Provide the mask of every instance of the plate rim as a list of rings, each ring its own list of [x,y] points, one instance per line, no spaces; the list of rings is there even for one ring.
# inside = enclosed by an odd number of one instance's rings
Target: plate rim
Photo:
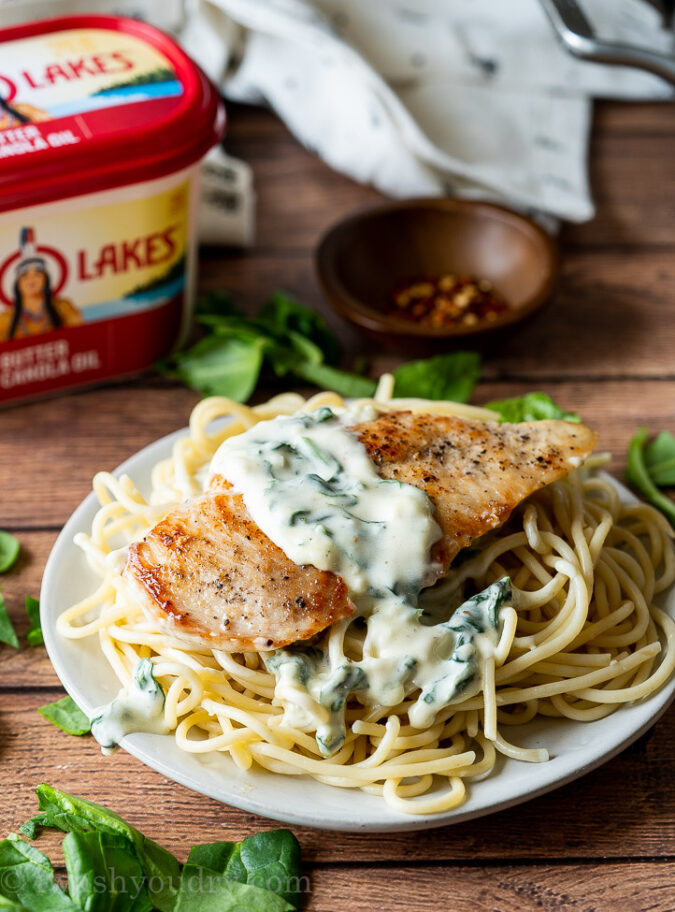
[[[539,784],[532,788],[521,788],[499,800],[483,805],[471,806],[471,797],[456,809],[431,815],[402,814],[391,809],[379,798],[381,814],[360,819],[354,816],[354,808],[347,807],[345,813],[333,817],[295,809],[270,807],[254,795],[255,786],[241,790],[212,788],[208,783],[199,785],[190,774],[162,758],[161,746],[168,738],[175,744],[173,734],[157,735],[142,732],[128,735],[121,740],[120,747],[151,769],[192,791],[233,807],[287,824],[347,832],[399,832],[432,829],[486,816],[529,801],[566,785],[614,758],[647,732],[666,711],[675,697],[675,676],[647,700],[624,707],[604,718],[616,720],[618,713],[632,709],[650,710],[635,728],[631,727],[604,752],[593,752],[587,761],[571,768],[564,768],[558,775],[555,756],[544,764],[531,764],[539,770]],[[88,567],[85,556],[73,542],[74,533],[91,529],[90,514],[98,510],[98,501],[92,489],[70,516],[52,546],[43,575],[40,594],[40,615],[47,653],[61,684],[78,705],[89,711],[96,705],[78,684],[68,667],[59,644],[75,642],[61,637],[56,630],[56,616],[69,605],[61,605],[58,612],[50,611],[59,588],[53,585],[63,550],[76,549],[80,561]],[[154,441],[132,454],[110,473],[116,477],[133,472],[134,466],[154,456],[156,460],[169,457],[173,443],[190,433],[187,426]],[[629,489],[617,479],[603,470],[602,475],[616,487],[622,500],[639,502]],[[281,783],[315,781],[304,777],[292,777],[256,769],[256,775],[263,775]],[[582,726],[586,731],[604,719],[588,723],[564,720],[562,724],[571,727]],[[359,789],[343,789],[344,794],[357,798],[364,795]],[[89,637],[78,641],[87,648],[99,642]],[[673,601],[675,590],[674,584],[663,596]],[[468,785],[472,790],[481,785],[480,780]],[[223,760],[234,765],[230,758],[220,755]],[[318,783],[327,790],[337,787]]]

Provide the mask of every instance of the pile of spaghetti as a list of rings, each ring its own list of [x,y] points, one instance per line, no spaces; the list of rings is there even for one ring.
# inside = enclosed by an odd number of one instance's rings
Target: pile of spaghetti
[[[540,716],[591,722],[656,692],[675,670],[675,623],[654,599],[675,581],[675,557],[671,530],[665,518],[648,505],[624,502],[612,482],[596,470],[602,459],[593,456],[586,466],[531,496],[515,510],[506,525],[482,538],[431,594],[431,600],[455,606],[465,588],[474,592],[507,575],[512,581],[514,609],[505,609],[493,671],[484,675],[480,694],[443,708],[426,730],[411,727],[406,713],[417,692],[396,707],[366,707],[353,698],[347,706],[347,739],[337,754],[323,759],[313,734],[281,725],[283,709],[275,700],[275,680],[257,653],[235,654],[192,646],[159,630],[129,598],[121,573],[120,549],[143,534],[177,504],[202,492],[211,458],[223,440],[265,419],[328,406],[339,411],[345,404],[335,393],[322,393],[308,400],[286,393],[252,409],[223,398],[204,399],[191,413],[189,434],[174,443],[172,456],[153,467],[151,492],[145,500],[130,478],[101,473],[93,479],[100,506],[90,535],[75,538],[101,582],[95,593],[62,613],[57,630],[67,638],[99,637],[101,648],[124,688],[130,687],[137,662],[149,657],[165,694],[165,723],[182,749],[193,753],[224,752],[243,770],[255,765],[280,774],[305,774],[330,785],[378,794],[395,810],[426,815],[449,810],[464,801],[467,784],[490,773],[500,754],[523,761],[547,761],[547,751],[516,747],[518,727]],[[494,413],[454,403],[391,399],[391,383],[384,377],[371,404],[383,411],[401,408],[473,419],[494,419]],[[356,622],[345,636],[346,654],[357,661],[364,633]]]

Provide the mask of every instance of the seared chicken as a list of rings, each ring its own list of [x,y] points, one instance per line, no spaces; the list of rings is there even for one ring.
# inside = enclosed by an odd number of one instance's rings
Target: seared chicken
[[[535,491],[568,474],[571,469],[580,466],[598,441],[596,433],[584,425],[552,420],[516,424],[471,422],[452,417],[414,414],[409,412],[390,412],[370,423],[354,426],[351,430],[356,433],[382,478],[398,480],[424,490],[434,505],[436,518],[444,537],[434,548],[433,556],[447,570],[457,553],[484,533],[503,524],[517,504]]]
[[[145,611],[161,628],[187,642],[228,651],[269,650],[309,638],[355,610],[345,582],[337,575],[293,562],[251,520],[241,495],[229,493],[227,480],[217,475],[204,494],[176,508],[140,541],[130,546],[124,577]],[[584,425],[560,421],[544,421],[514,425],[472,422],[444,416],[392,412],[350,428],[364,446],[381,477],[401,481],[426,491],[443,535],[432,551],[431,557],[445,573],[458,552],[480,536],[504,523],[516,505],[530,494],[564,476],[591,454],[597,435]]]
[[[261,651],[313,636],[335,621],[352,613],[354,608],[343,580],[334,574],[295,564],[270,540],[250,518],[242,497],[217,490],[211,490],[174,510],[151,530],[142,542],[131,544],[124,573],[140,598],[144,611],[156,620],[160,626],[180,638],[229,651]]]

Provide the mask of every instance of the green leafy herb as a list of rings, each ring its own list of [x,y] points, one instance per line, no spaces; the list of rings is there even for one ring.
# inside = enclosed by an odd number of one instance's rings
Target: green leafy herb
[[[410,397],[461,402],[467,402],[472,394],[473,389],[481,374],[481,360],[477,352],[462,351],[433,357],[425,360],[414,361],[403,365],[394,372],[394,397]]]
[[[6,901],[31,912],[78,912],[78,908],[56,883],[53,868],[49,860],[43,853],[23,841],[15,834],[10,834],[8,838],[0,842],[0,892]]]
[[[83,832],[94,831],[115,834],[124,838],[131,844],[147,878],[149,895],[154,907],[163,912],[174,912],[180,881],[180,866],[178,860],[169,852],[145,836],[112,811],[102,806],[63,792],[43,783],[36,788],[41,813],[35,821],[37,825],[58,828],[65,832]]]
[[[675,502],[659,490],[647,466],[646,457],[648,434],[647,427],[641,427],[630,442],[628,450],[626,476],[630,483],[641,492],[646,499],[667,517],[671,524],[675,526]],[[664,445],[660,444],[656,452],[659,461],[663,453]]]
[[[284,292],[275,292],[253,318],[243,314],[228,295],[212,293],[201,299],[197,308],[197,319],[208,335],[187,350],[173,355],[156,365],[159,371],[183,382],[206,395],[223,395],[243,402],[249,398],[263,373],[281,378],[289,375],[322,388],[333,390],[346,397],[371,397],[376,389],[375,381],[358,373],[341,370],[336,367],[340,352],[339,344],[322,317]],[[404,365],[395,372],[395,396],[467,401],[480,375],[480,356],[473,352],[458,352]]]
[[[299,302],[283,291],[277,291],[271,296],[258,313],[257,320],[264,325],[278,338],[286,333],[293,332],[315,343],[322,352],[328,364],[335,364],[340,358],[340,345],[322,317]]]
[[[252,885],[238,882],[223,874],[188,862],[183,869],[180,888],[174,912],[245,912],[291,912],[295,908],[275,893]]]
[[[57,701],[38,708],[38,712],[60,729],[72,735],[83,735],[90,732],[90,723],[88,718],[75,703],[69,695]]]
[[[221,318],[229,316],[242,317],[243,315],[229,294],[218,291],[209,291],[198,299],[196,309],[197,317],[210,316]]]
[[[87,833],[70,832],[63,841],[63,850],[68,878],[69,894],[79,908],[88,912],[153,912],[142,867],[129,841],[123,837],[103,832],[92,831]]]
[[[300,378],[320,387],[333,390],[346,397],[370,397],[375,393],[376,383],[371,379],[337,369],[324,364],[312,364],[306,362],[295,366],[294,373]]]
[[[4,531],[0,530],[0,574],[8,571],[16,561],[18,557],[20,549],[19,541],[12,535]]]
[[[298,907],[301,885],[300,848],[294,836],[287,830],[275,830],[251,836],[240,843],[225,842],[194,846],[183,869],[173,856],[107,808],[41,784],[37,791],[41,813],[21,827],[23,833],[33,838],[45,827],[57,828],[67,833],[63,843],[70,897],[66,896],[54,882],[52,866],[44,855],[14,836],[0,845],[0,912],[151,912],[154,908],[164,912],[291,912]],[[3,866],[25,864],[24,857],[38,868],[37,873],[31,869],[20,881],[12,874],[11,884],[28,882],[29,888],[7,892],[1,875]],[[48,898],[39,904],[34,903],[34,893],[43,894]]]
[[[283,292],[275,292],[254,317],[248,318],[238,310],[229,296],[212,293],[200,301],[197,310],[197,320],[209,334],[186,351],[174,355],[157,365],[158,370],[183,382],[207,395],[225,395],[238,401],[246,401],[254,390],[263,370],[281,378],[289,374],[315,385],[334,390],[345,396],[363,397],[372,395],[376,387],[375,382],[358,374],[342,371],[335,367],[340,351],[339,344],[322,317]]]
[[[14,901],[0,895],[0,912],[31,912],[25,906],[21,905]]]
[[[38,646],[44,644],[44,639],[41,627],[40,616],[40,601],[31,596],[26,596],[25,603],[25,608],[30,624],[29,628],[26,634],[27,643],[31,646]]]
[[[645,449],[645,465],[653,482],[660,487],[675,487],[675,436],[669,432],[663,430]]]
[[[542,392],[533,392],[525,395],[491,402],[486,405],[487,408],[499,413],[503,422],[517,423],[521,422],[554,419],[579,422],[580,418],[577,413],[564,411],[546,394]]]
[[[34,840],[41,834],[43,827],[48,825],[45,815],[37,815],[24,823],[19,829],[20,833],[30,839]]]
[[[15,631],[12,624],[1,592],[0,593],[0,642],[7,644],[15,648],[19,649],[19,642]]]
[[[218,843],[199,845],[192,848],[188,860],[189,864],[216,871],[238,882],[255,886],[276,893],[294,908],[298,908],[301,870],[300,847],[294,835],[288,830],[280,829],[256,834],[245,839],[240,843]]]
[[[170,358],[163,369],[164,373],[181,380],[206,395],[222,395],[243,402],[250,397],[258,381],[262,365],[265,340],[234,336],[226,337],[216,333],[203,339],[187,351]],[[174,361],[176,366],[169,366]]]
[[[229,296],[216,293],[209,294],[198,303],[197,320],[209,334],[186,351],[171,356],[156,366],[158,370],[181,381],[207,395],[223,395],[243,402],[249,398],[258,382],[262,370],[266,369],[281,378],[290,372],[301,377],[311,366],[328,368],[339,356],[339,344],[322,317],[283,292],[276,292],[262,307],[256,317],[249,318],[237,309]],[[352,375],[336,372],[336,382]]]

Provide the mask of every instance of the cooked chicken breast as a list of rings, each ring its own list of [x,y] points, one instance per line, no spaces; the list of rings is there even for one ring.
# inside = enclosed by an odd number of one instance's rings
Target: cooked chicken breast
[[[211,490],[178,507],[152,529],[142,541],[131,545],[124,573],[145,612],[165,630],[185,640],[229,651],[262,651],[311,637],[335,621],[352,613],[354,608],[343,580],[334,574],[291,562],[251,519],[241,496]]]
[[[228,480],[216,476],[209,491],[175,509],[139,542],[131,545],[124,574],[134,595],[139,598],[145,612],[163,629],[189,642],[229,651],[268,650],[309,638],[354,611],[345,582],[334,574],[292,562],[253,522],[240,495],[227,492]],[[445,572],[458,552],[484,533],[503,524],[518,503],[535,491],[566,475],[589,455],[597,439],[595,433],[583,425],[560,421],[544,421],[514,425],[472,422],[445,416],[392,412],[350,429],[361,441],[381,477],[407,483],[427,492],[443,535],[431,554]]]
[[[516,424],[471,422],[448,416],[422,415],[405,412],[390,412],[372,422],[353,427],[381,477],[401,481],[424,490],[434,504],[436,518],[444,537],[434,548],[434,557],[447,569],[458,552],[484,533],[504,523],[516,505],[535,491],[566,475],[585,460],[597,443],[597,434],[584,425],[552,420]]]

